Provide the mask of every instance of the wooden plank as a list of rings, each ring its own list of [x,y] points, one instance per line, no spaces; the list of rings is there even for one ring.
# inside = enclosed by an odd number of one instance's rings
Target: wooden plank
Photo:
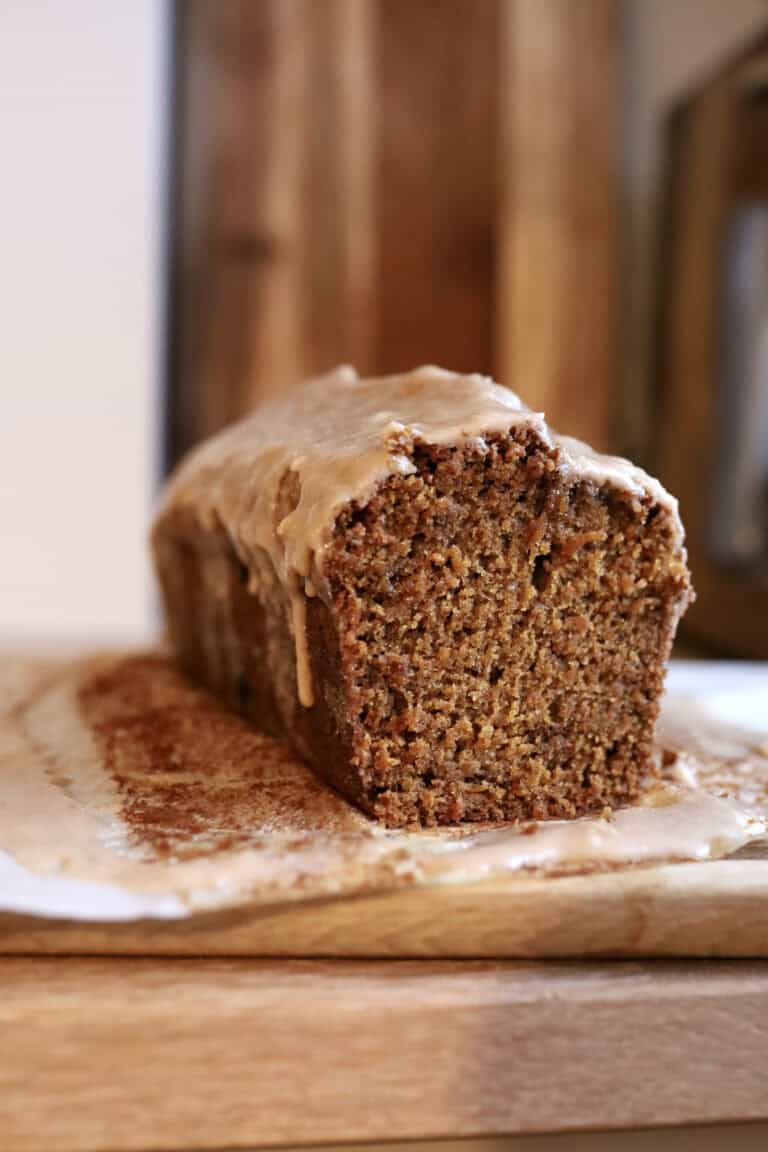
[[[415,4],[410,0],[379,0],[377,33],[378,113],[378,232],[380,279],[377,362],[381,371],[400,371],[425,362],[438,363],[455,370],[489,372],[492,368],[494,302],[498,3],[494,0],[436,0]]]
[[[261,173],[260,196],[255,194],[249,207],[249,231],[265,238],[268,258],[250,263],[251,291],[242,334],[248,352],[238,384],[238,415],[259,401],[295,383],[303,374],[302,336],[303,320],[301,295],[304,234],[302,228],[302,179],[309,127],[306,119],[310,34],[307,0],[269,0],[273,35],[268,51],[257,52],[248,62],[251,75],[264,74],[263,82],[270,90],[271,100],[266,113],[256,106],[249,116],[257,127],[258,137],[250,141],[251,162]]]
[[[5,1151],[188,1148],[311,1144],[759,1119],[768,1116],[768,968],[764,965],[515,965],[511,964],[189,961],[44,960],[27,958],[0,961],[2,1044],[0,1051],[0,1140]]]
[[[195,0],[182,10],[180,110],[182,135],[177,247],[179,270],[175,302],[171,392],[172,453],[176,455],[267,397],[303,377],[345,360],[372,368],[374,258],[371,62],[372,0],[235,0],[216,6]]]
[[[396,371],[430,360],[458,370],[496,372],[570,430],[604,444],[609,437],[615,330],[616,181],[615,122],[616,1],[496,0],[260,0],[213,5],[193,0],[182,8],[180,126],[182,141],[171,425],[175,453],[299,377],[347,360],[366,372]]]
[[[254,58],[272,62],[277,31],[272,3],[251,4],[244,0],[214,6],[202,0],[180,6],[179,56],[180,82],[179,102],[180,168],[176,213],[178,275],[171,319],[174,346],[170,387],[171,461],[198,440],[215,431],[241,412],[241,388],[248,371],[249,330],[262,267],[268,271],[280,253],[269,217],[260,218],[253,205],[261,205],[266,195],[266,174],[256,158],[264,153],[276,105],[274,69],[253,67]]]
[[[545,411],[553,424],[602,448],[611,446],[617,393],[617,246],[618,202],[617,107],[618,11],[614,0],[584,0],[565,4],[560,0],[506,0],[502,5],[501,58],[501,183],[497,357],[500,378],[523,395],[531,406]]]
[[[373,64],[374,23],[373,0],[324,0],[310,4],[306,12],[310,52],[305,119],[311,126],[306,135],[306,152],[301,211],[305,258],[301,289],[304,314],[302,371],[308,375],[324,371],[343,361],[354,364],[361,372],[373,371],[376,243],[373,118],[374,85]]]

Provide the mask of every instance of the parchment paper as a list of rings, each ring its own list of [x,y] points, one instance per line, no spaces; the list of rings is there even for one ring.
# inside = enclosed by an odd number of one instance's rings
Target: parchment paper
[[[101,655],[58,661],[9,656],[0,662],[0,912],[96,922],[183,918],[204,911],[432,884],[468,884],[498,875],[587,873],[673,860],[709,860],[738,851],[764,835],[768,792],[768,672],[760,667],[674,668],[659,735],[667,782],[651,789],[644,806],[614,813],[611,818],[511,828],[392,832],[375,825],[325,786],[282,745],[262,735],[179,674],[164,654],[150,653]]]

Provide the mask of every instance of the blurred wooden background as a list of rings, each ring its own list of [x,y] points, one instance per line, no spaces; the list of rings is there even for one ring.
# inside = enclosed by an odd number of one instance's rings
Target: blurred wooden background
[[[736,488],[725,526],[733,531],[756,497],[760,506],[754,509],[758,537],[753,556],[724,555],[722,514],[717,515],[723,492],[736,481],[752,438],[737,437],[725,455],[722,435],[743,403],[736,394],[739,386],[749,386],[758,436],[767,434],[764,414],[768,408],[768,267],[756,291],[763,296],[753,334],[742,325],[736,336],[745,353],[757,352],[747,380],[736,379],[729,369],[727,316],[737,307],[751,313],[755,300],[727,299],[729,245],[740,211],[760,209],[768,216],[768,29],[680,102],[668,125],[665,219],[657,291],[658,324],[655,375],[658,436],[652,465],[666,485],[679,497],[697,598],[685,616],[685,636],[722,653],[768,659],[768,480],[759,461],[750,484]],[[742,253],[738,280],[746,280]],[[758,349],[748,348],[751,337]]]
[[[612,447],[616,397],[619,158],[618,89],[619,22],[616,0],[181,0],[177,7],[177,138],[168,462],[189,446],[291,381],[347,361],[366,373],[384,373],[432,361],[454,369],[491,372],[565,429],[603,447]]]

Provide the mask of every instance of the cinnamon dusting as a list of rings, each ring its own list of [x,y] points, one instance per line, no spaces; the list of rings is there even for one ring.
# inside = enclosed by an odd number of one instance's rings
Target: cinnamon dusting
[[[100,743],[105,767],[117,784],[132,837],[158,854],[183,859],[262,844],[265,832],[301,834],[318,831],[334,834],[358,827],[360,821],[352,809],[314,776],[285,745],[257,731],[244,720],[222,707],[215,698],[185,679],[163,657],[146,655],[123,659],[85,678],[78,688],[78,702],[84,721]]]

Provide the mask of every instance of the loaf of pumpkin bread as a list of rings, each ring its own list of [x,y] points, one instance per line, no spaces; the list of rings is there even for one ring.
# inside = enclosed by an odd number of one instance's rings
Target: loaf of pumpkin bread
[[[676,501],[653,479],[624,460],[597,455],[578,441],[556,434],[511,392],[480,375],[461,376],[428,366],[400,376],[365,381],[345,367],[294,389],[193,451],[170,480],[153,531],[153,547],[171,642],[183,667],[265,730],[288,740],[325,780],[368,813],[390,826],[570,817],[633,801],[653,767],[653,734],[670,646],[691,592]]]

